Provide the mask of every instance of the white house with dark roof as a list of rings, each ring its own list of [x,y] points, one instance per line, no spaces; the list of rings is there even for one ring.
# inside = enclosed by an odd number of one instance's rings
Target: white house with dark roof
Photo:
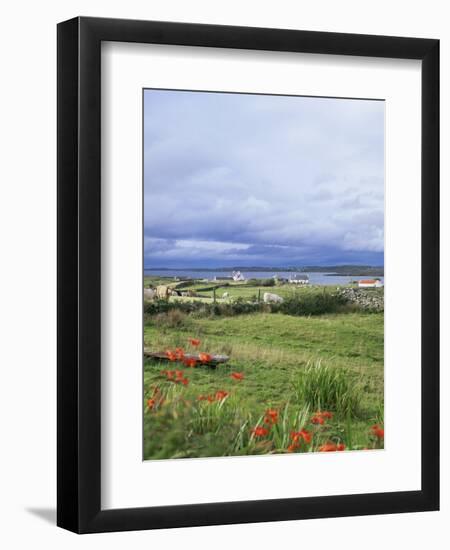
[[[294,284],[299,284],[303,285],[309,283],[309,279],[308,275],[304,274],[294,273],[296,274],[292,274],[289,278],[289,283]]]

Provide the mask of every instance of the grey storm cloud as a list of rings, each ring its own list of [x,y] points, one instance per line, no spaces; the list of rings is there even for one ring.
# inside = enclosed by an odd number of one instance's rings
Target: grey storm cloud
[[[383,263],[384,237],[384,102],[378,101],[153,90],[146,90],[144,98],[144,249],[146,265],[180,267],[230,265],[236,261],[275,265],[325,263]]]

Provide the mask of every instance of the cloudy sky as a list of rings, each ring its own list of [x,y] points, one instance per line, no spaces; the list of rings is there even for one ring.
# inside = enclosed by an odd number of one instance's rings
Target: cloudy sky
[[[151,267],[292,266],[346,264],[383,265],[384,235],[384,101],[171,91],[145,90],[144,96],[144,266]]]

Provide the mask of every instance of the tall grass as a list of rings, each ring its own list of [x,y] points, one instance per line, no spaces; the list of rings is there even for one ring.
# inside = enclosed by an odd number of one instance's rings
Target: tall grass
[[[188,322],[188,317],[186,313],[177,308],[176,308],[163,312],[159,313],[153,316],[153,322],[156,327],[161,328],[178,328],[183,327],[187,328]]]
[[[272,440],[274,449],[280,451],[285,451],[291,442],[291,433],[305,428],[308,424],[310,415],[310,411],[308,406],[300,408],[288,403],[281,412],[278,422],[274,424],[269,435],[271,440]]]
[[[372,418],[355,425],[356,419],[349,414],[357,406],[348,387],[344,388],[339,379],[325,367],[316,364],[307,368],[301,382],[297,379],[295,389],[302,396],[302,400],[297,401],[294,394],[290,395],[290,399],[282,408],[261,408],[259,413],[242,406],[238,396],[225,392],[225,397],[218,397],[214,392],[208,396],[211,400],[207,400],[205,395],[200,396],[190,388],[163,381],[156,386],[147,387],[144,394],[144,459],[201,457],[210,456],[231,456],[294,452],[304,453],[322,451],[322,446],[331,444],[342,445],[345,450],[375,448],[382,448],[384,441],[371,435]],[[314,422],[319,415],[318,409],[330,411],[324,422]],[[320,389],[309,396],[307,391],[315,379],[314,386]],[[306,435],[307,439],[294,439],[300,432]],[[376,424],[381,424],[382,414]],[[148,406],[148,398],[154,403]]]
[[[276,422],[271,427],[264,423],[264,414],[257,417],[241,407],[236,399],[229,396],[211,402],[198,400],[188,389],[162,384],[161,387],[164,398],[155,409],[149,410],[144,404],[144,456],[155,458],[180,458],[194,456],[223,456],[274,453],[286,451],[291,441],[291,432],[301,430],[308,425],[310,414],[309,409],[287,404],[279,414]],[[262,438],[256,437],[253,430],[258,426],[268,427],[268,433]],[[303,451],[312,450],[312,447]]]
[[[293,389],[297,400],[304,403],[315,410],[330,410],[344,416],[356,416],[360,410],[361,398],[361,387],[359,382],[354,373],[344,368],[332,368],[317,361],[298,371],[293,378]]]

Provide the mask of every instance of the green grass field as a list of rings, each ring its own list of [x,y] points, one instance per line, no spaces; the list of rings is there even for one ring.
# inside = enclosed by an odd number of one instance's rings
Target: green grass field
[[[345,445],[346,450],[379,448],[383,443],[382,438],[371,433],[371,425],[383,425],[383,366],[384,332],[383,313],[351,312],[304,316],[257,312],[246,315],[200,317],[172,311],[155,315],[146,315],[144,319],[144,344],[154,352],[183,348],[184,352],[197,351],[188,342],[192,337],[201,340],[197,350],[212,354],[224,354],[230,357],[229,362],[214,368],[201,364],[189,369],[181,363],[150,359],[144,361],[144,459],[236,455],[287,451],[302,452],[325,450],[324,445]],[[324,293],[324,288],[291,288],[287,285],[274,288],[231,285],[219,292],[228,291],[231,297],[252,300],[259,290],[273,292],[285,297],[290,293]],[[212,290],[200,291],[208,285],[197,282],[190,287],[200,295],[195,300],[212,300]],[[164,370],[181,370],[184,383],[168,380]],[[315,413],[326,410],[334,415],[320,423]],[[267,410],[276,411],[276,423],[267,419]],[[309,441],[291,434],[304,429]],[[244,377],[238,381],[231,373]],[[172,303],[181,298],[170,298]]]
[[[249,300],[258,298],[258,294],[262,297],[265,292],[274,292],[284,298],[286,298],[300,294],[309,294],[323,291],[325,287],[309,285],[300,286],[285,284],[272,287],[253,285],[246,283],[242,283],[200,282],[196,281],[191,284],[179,288],[180,291],[193,290],[196,294],[196,300],[200,299],[208,302],[212,301],[214,293],[213,288],[216,287],[216,298],[217,302],[228,301],[239,298]],[[149,277],[144,277],[144,287],[153,287],[159,285],[166,285],[174,288],[178,288],[179,283],[174,282],[173,278]],[[170,301],[188,301],[193,298],[175,297],[171,297]],[[332,292],[340,287],[329,285],[325,289]],[[222,297],[224,293],[228,293],[228,298],[224,301]]]

